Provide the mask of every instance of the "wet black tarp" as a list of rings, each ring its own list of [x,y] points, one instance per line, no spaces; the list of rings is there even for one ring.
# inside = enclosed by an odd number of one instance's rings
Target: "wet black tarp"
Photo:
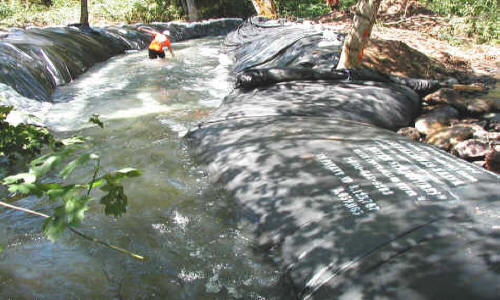
[[[420,95],[424,95],[434,91],[442,86],[446,86],[448,82],[440,82],[436,80],[424,80],[400,77],[367,69],[345,70],[335,70],[339,59],[344,38],[343,34],[337,33],[328,28],[321,25],[301,24],[256,18],[250,18],[240,25],[238,29],[228,34],[225,40],[225,45],[235,62],[233,72],[237,78],[237,87],[253,87],[273,83],[293,80],[322,79],[327,80],[340,79],[372,81],[396,83],[407,86]]]
[[[400,85],[367,81],[296,81],[279,83],[274,85],[261,87],[246,91],[236,90],[225,98],[223,104],[211,115],[211,119],[225,119],[252,116],[272,116],[270,115],[326,117],[345,119],[371,124],[389,129],[396,129],[407,125],[420,113],[420,101],[417,95],[410,89]]]
[[[281,23],[271,20],[259,23],[259,18],[250,18],[237,29],[227,36],[225,44],[235,59],[234,71],[238,72],[249,69],[264,68],[303,67],[324,70],[328,70],[337,64],[344,35],[335,33],[320,26],[308,26],[285,22]]]
[[[499,220],[499,177],[431,147],[412,142],[389,131],[354,122],[323,117],[265,116],[233,119],[203,124],[189,135],[193,148],[202,163],[206,164],[211,180],[221,185],[233,195],[262,248],[275,250],[291,278],[296,292],[301,298],[326,299],[375,299],[496,299],[499,289],[498,250],[500,245]]]
[[[210,179],[228,191],[241,208],[244,225],[255,235],[256,242],[262,249],[273,252],[282,265],[298,299],[497,299],[500,294],[500,177],[430,146],[411,141],[388,130],[410,123],[419,111],[420,98],[411,87],[418,91],[435,89],[439,83],[361,72],[319,70],[312,72],[305,66],[265,68],[248,60],[252,53],[248,50],[235,67],[238,86],[209,118],[188,133],[187,138],[199,162],[205,165]],[[251,29],[240,28],[241,32],[257,31],[247,44],[259,44],[258,40],[268,29],[274,36],[276,27]],[[244,42],[237,49],[246,47]]]

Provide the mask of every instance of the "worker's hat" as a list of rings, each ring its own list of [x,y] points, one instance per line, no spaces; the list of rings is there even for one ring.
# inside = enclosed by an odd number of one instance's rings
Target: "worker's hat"
[[[155,40],[156,40],[161,43],[164,43],[162,42],[166,41],[167,37],[166,36],[162,34],[158,34],[157,36],[156,34]]]

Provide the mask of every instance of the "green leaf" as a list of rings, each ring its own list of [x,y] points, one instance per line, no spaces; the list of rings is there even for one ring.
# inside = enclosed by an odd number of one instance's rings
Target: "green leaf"
[[[111,184],[107,184],[100,188],[103,191],[108,193],[100,199],[100,203],[105,206],[105,215],[112,215],[116,217],[120,216],[126,212],[127,204],[128,206],[128,201],[127,197],[124,193],[122,185]]]
[[[74,160],[69,163],[63,168],[59,174],[59,176],[65,179],[73,172],[76,168],[85,164],[91,159],[93,159],[92,155],[88,153],[84,153],[86,154],[83,154],[78,158]]]
[[[70,185],[62,187],[53,189],[47,191],[47,195],[48,195],[50,200],[55,202],[56,201],[59,199],[64,199],[68,197],[69,197],[70,192],[71,194],[75,193],[75,189],[76,190],[74,185]]]
[[[14,106],[5,106],[1,105],[0,108],[0,115],[5,115],[1,117],[5,117],[12,111],[13,107]]]
[[[43,225],[43,233],[52,241],[56,241],[68,226],[78,226],[84,218],[85,211],[88,211],[88,203],[92,198],[76,194],[67,193],[64,198],[64,204],[55,208],[54,215],[48,218]]]
[[[46,145],[52,145],[54,138],[46,128],[21,123],[15,126],[4,121],[12,109],[12,107],[0,105],[0,155],[6,158],[6,164],[12,164],[17,160],[26,158],[30,158],[35,155],[40,153],[41,149]],[[2,99],[0,96],[0,103]]]
[[[108,173],[103,176],[108,182],[119,183],[122,179],[126,178],[137,177],[141,175],[141,171],[137,169],[133,168],[126,168]]]
[[[99,119],[99,115],[97,114],[93,114],[89,120],[89,122],[93,123],[97,125],[102,128],[104,128],[104,123]]]
[[[69,226],[75,226],[79,225],[84,218],[84,213],[89,209],[87,204],[92,198],[79,196],[75,196],[68,199],[64,205],[65,213],[64,211],[66,221]]]
[[[9,185],[17,183],[21,181],[21,180],[25,183],[32,183],[36,182],[37,177],[33,174],[29,173],[21,173],[11,176],[9,176],[3,179],[3,184],[5,185]]]
[[[30,169],[30,173],[34,173],[37,177],[42,176],[46,174],[55,167],[61,163],[62,158],[61,156],[56,154],[57,155],[52,155],[48,157],[39,165],[35,166]]]
[[[124,178],[133,177],[137,177],[141,175],[141,171],[137,169],[133,168],[126,168],[115,171],[112,172],[112,173],[117,175],[117,177]]]
[[[61,184],[53,183],[37,183],[38,188],[43,191],[46,192],[51,191],[49,190],[59,189],[63,187]]]
[[[44,155],[34,160],[30,164],[30,171],[28,171],[38,177],[45,175],[59,165],[62,161],[65,158],[71,153],[73,152],[73,149],[66,149],[59,151],[55,152]]]
[[[64,231],[67,226],[65,222],[64,221],[64,208],[61,206],[55,209],[55,214],[52,216],[46,219],[43,226],[43,231],[46,236],[53,242],[59,238],[60,236]]]
[[[100,178],[93,182],[91,187],[89,188],[91,189],[101,186],[105,181],[104,179]],[[89,187],[89,185],[86,185],[87,190]]]
[[[43,195],[43,191],[39,189],[39,188],[36,184],[30,183],[21,183],[19,184],[13,184],[9,186],[8,190],[12,193],[20,194],[24,195],[33,194],[39,197]]]
[[[68,146],[74,145],[77,144],[81,144],[85,143],[85,139],[82,137],[72,137],[70,138],[64,139],[60,141],[63,145]]]

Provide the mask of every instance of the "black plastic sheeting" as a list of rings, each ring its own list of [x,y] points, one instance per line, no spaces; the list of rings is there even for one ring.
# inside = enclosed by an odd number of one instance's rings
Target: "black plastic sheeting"
[[[349,121],[318,117],[283,117],[274,116],[235,119],[204,124],[188,135],[199,161],[206,164],[209,176],[233,195],[261,247],[274,250],[290,277],[297,296],[301,299],[497,299],[500,286],[498,251],[500,244],[500,215],[499,177],[431,147],[410,141],[389,131]]]
[[[330,81],[297,81],[285,82],[245,91],[235,90],[224,99],[223,103],[210,117],[208,123],[212,120],[229,119],[254,116],[258,117],[275,115],[282,116],[296,116],[327,117],[357,121],[393,130],[406,126],[420,113],[420,99],[412,90],[400,85],[367,81],[362,82]]]
[[[247,89],[261,86],[265,86],[281,82],[295,81],[300,80],[332,80],[363,81],[373,81],[389,83],[393,83],[405,86],[415,91],[418,95],[423,96],[433,92],[442,87],[446,87],[455,82],[451,81],[445,81],[418,79],[408,78],[386,74],[370,69],[345,69],[326,71],[304,68],[272,68],[270,69],[250,69],[239,72],[236,76],[235,87],[240,88]]]
[[[268,26],[247,23],[227,38],[240,60],[235,65],[237,87],[208,119],[189,132],[186,137],[197,159],[206,167],[209,178],[230,193],[241,208],[243,225],[254,234],[258,246],[267,251],[272,251],[283,267],[286,281],[291,282],[293,297],[300,299],[498,299],[500,292],[500,177],[428,145],[411,141],[386,129],[395,129],[411,122],[420,109],[420,95],[438,88],[441,82],[409,79],[363,70],[327,70],[302,66],[265,68],[261,62],[279,61],[286,51],[260,54],[257,45],[267,45],[260,38],[267,40],[265,31],[269,31],[272,39],[277,38],[276,30],[289,32],[275,24]],[[235,35],[245,34],[238,45]]]
[[[343,40],[343,35],[335,33],[319,26],[314,27],[286,22],[282,23],[270,20],[259,23],[259,18],[251,18],[244,22],[239,28],[228,35],[225,41],[225,45],[231,52],[235,61],[234,72],[239,72],[244,70],[260,68],[284,68],[297,67],[324,70],[328,70],[337,65]]]
[[[23,29],[13,29],[6,35],[0,38],[0,82],[10,86],[23,96],[43,101],[48,101],[55,87],[68,82],[85,71],[96,63],[104,61],[127,50],[136,50],[145,48],[151,39],[150,35],[136,29],[144,24],[114,26],[99,28],[55,27]],[[238,26],[243,21],[239,19],[219,19],[209,21],[190,23],[174,22],[149,24],[148,26],[161,31],[168,29],[172,33],[172,42],[208,36],[224,35]]]
[[[228,34],[225,40],[225,45],[235,61],[233,72],[237,77],[236,87],[253,87],[291,80],[308,80],[313,79],[334,80],[338,79],[389,82],[407,86],[420,95],[425,95],[435,91],[441,87],[447,86],[449,82],[440,82],[436,80],[426,80],[407,78],[391,75],[367,69],[345,70],[335,70],[339,59],[344,38],[343,34],[333,32],[329,29],[320,25],[315,26],[269,20],[254,17],[247,20],[238,27],[238,29]]]

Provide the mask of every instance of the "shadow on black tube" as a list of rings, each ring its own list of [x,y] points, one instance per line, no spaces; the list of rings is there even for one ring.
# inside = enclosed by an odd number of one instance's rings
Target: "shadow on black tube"
[[[274,251],[288,272],[300,299],[374,299],[495,299],[500,275],[494,253],[499,244],[494,225],[499,223],[498,208],[499,197],[495,190],[499,180],[497,176],[470,165],[438,150],[409,141],[391,132],[348,121],[316,117],[273,116],[234,119],[204,124],[187,135],[201,163],[207,165],[211,179],[229,191],[243,211],[244,220],[255,234],[261,248]],[[470,283],[464,278],[474,278]]]

